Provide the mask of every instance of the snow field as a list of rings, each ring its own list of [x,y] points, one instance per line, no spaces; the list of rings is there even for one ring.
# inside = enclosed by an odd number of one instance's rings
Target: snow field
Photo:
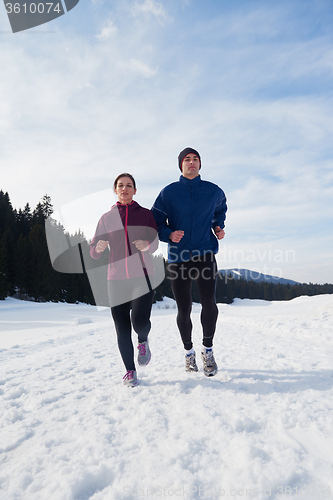
[[[220,370],[215,377],[207,378],[203,375],[200,354],[201,339],[200,306],[194,305],[192,314],[194,346],[197,353],[198,373],[188,374],[184,372],[184,355],[175,321],[176,310],[171,299],[154,306],[150,339],[152,359],[148,367],[138,367],[139,386],[132,389],[121,386],[125,371],[116,346],[114,329],[108,310],[99,311],[90,306],[80,305],[23,303],[12,299],[0,302],[0,499],[7,500],[104,500],[126,498],[290,498],[315,499],[333,497],[332,415],[333,401],[333,302],[331,296],[299,297],[289,302],[271,302],[238,300],[232,305],[219,304],[220,312],[214,344],[214,352]]]

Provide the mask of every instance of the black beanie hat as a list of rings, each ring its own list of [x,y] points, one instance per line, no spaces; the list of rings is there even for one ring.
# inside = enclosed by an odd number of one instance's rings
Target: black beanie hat
[[[178,158],[179,168],[182,172],[182,164],[185,157],[190,153],[192,153],[199,157],[200,163],[200,170],[201,168],[201,158],[199,154],[195,149],[188,147],[184,149],[184,150],[180,152]]]

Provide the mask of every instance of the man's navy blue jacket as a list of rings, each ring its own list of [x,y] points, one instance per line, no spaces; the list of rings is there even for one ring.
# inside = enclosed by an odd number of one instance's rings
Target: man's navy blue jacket
[[[200,175],[191,180],[181,175],[179,181],[165,187],[160,193],[154,203],[152,210],[157,225],[160,240],[168,243],[168,262],[183,262],[195,257],[209,252],[218,253],[218,241],[212,229],[216,226],[223,228],[227,209],[225,193],[219,186],[207,181],[202,181]],[[184,230],[184,235],[179,243],[174,243],[169,240],[170,234],[176,230]]]

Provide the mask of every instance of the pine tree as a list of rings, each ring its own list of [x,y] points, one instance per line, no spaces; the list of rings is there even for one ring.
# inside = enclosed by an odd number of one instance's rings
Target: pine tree
[[[42,212],[44,216],[45,220],[46,219],[51,216],[54,210],[53,211],[53,206],[51,202],[51,198],[46,193],[43,197],[41,205],[42,207]]]
[[[33,280],[32,257],[32,248],[28,236],[23,236],[21,232],[18,240],[15,251],[15,259],[16,279],[15,283],[19,293],[21,299],[23,299],[32,296],[33,288]]]
[[[15,221],[15,214],[11,204],[9,196],[7,192],[5,194],[1,189],[0,194],[0,235],[9,227],[13,228]]]
[[[37,204],[35,210],[33,211],[32,220],[33,224],[39,224],[43,225],[45,224],[45,220],[53,213],[53,206],[51,202],[51,198],[46,194],[42,197],[42,201]]]
[[[24,236],[28,235],[31,229],[32,225],[32,216],[30,206],[28,202],[22,211],[20,208],[18,212],[17,211],[16,222],[17,231],[18,235]]]
[[[29,234],[29,240],[32,250],[32,266],[33,275],[31,281],[31,289],[32,295],[35,301],[47,300],[51,300],[51,295],[50,291],[52,284],[52,268],[48,251],[44,227],[40,224],[35,224]]]
[[[0,239],[0,299],[3,300],[13,290],[13,286],[11,272],[11,249],[12,247],[11,242],[12,238],[10,229],[8,227],[3,233]]]

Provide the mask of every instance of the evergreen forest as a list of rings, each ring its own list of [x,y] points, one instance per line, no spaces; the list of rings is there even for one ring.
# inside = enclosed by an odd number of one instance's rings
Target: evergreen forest
[[[0,190],[0,301],[11,296],[24,300],[32,300],[38,302],[52,301],[53,302],[81,303],[95,304],[94,299],[86,273],[65,273],[54,270],[51,264],[46,240],[45,221],[53,214],[53,208],[50,197],[46,194],[32,211],[28,202],[23,209],[13,209],[8,193]],[[216,297],[218,303],[232,303],[234,298],[244,298],[268,300],[289,300],[302,295],[333,294],[333,285],[304,284],[286,285],[263,282],[250,281],[242,279],[235,279],[230,275],[225,277],[222,273],[217,276]],[[166,277],[156,290],[155,295],[155,300],[161,300],[165,296],[173,298],[166,262],[165,263]],[[67,235],[80,242],[85,254],[88,253],[88,243],[85,239],[83,234]],[[200,302],[197,288],[194,281],[192,292],[193,302]],[[59,226],[60,231],[64,230]]]

